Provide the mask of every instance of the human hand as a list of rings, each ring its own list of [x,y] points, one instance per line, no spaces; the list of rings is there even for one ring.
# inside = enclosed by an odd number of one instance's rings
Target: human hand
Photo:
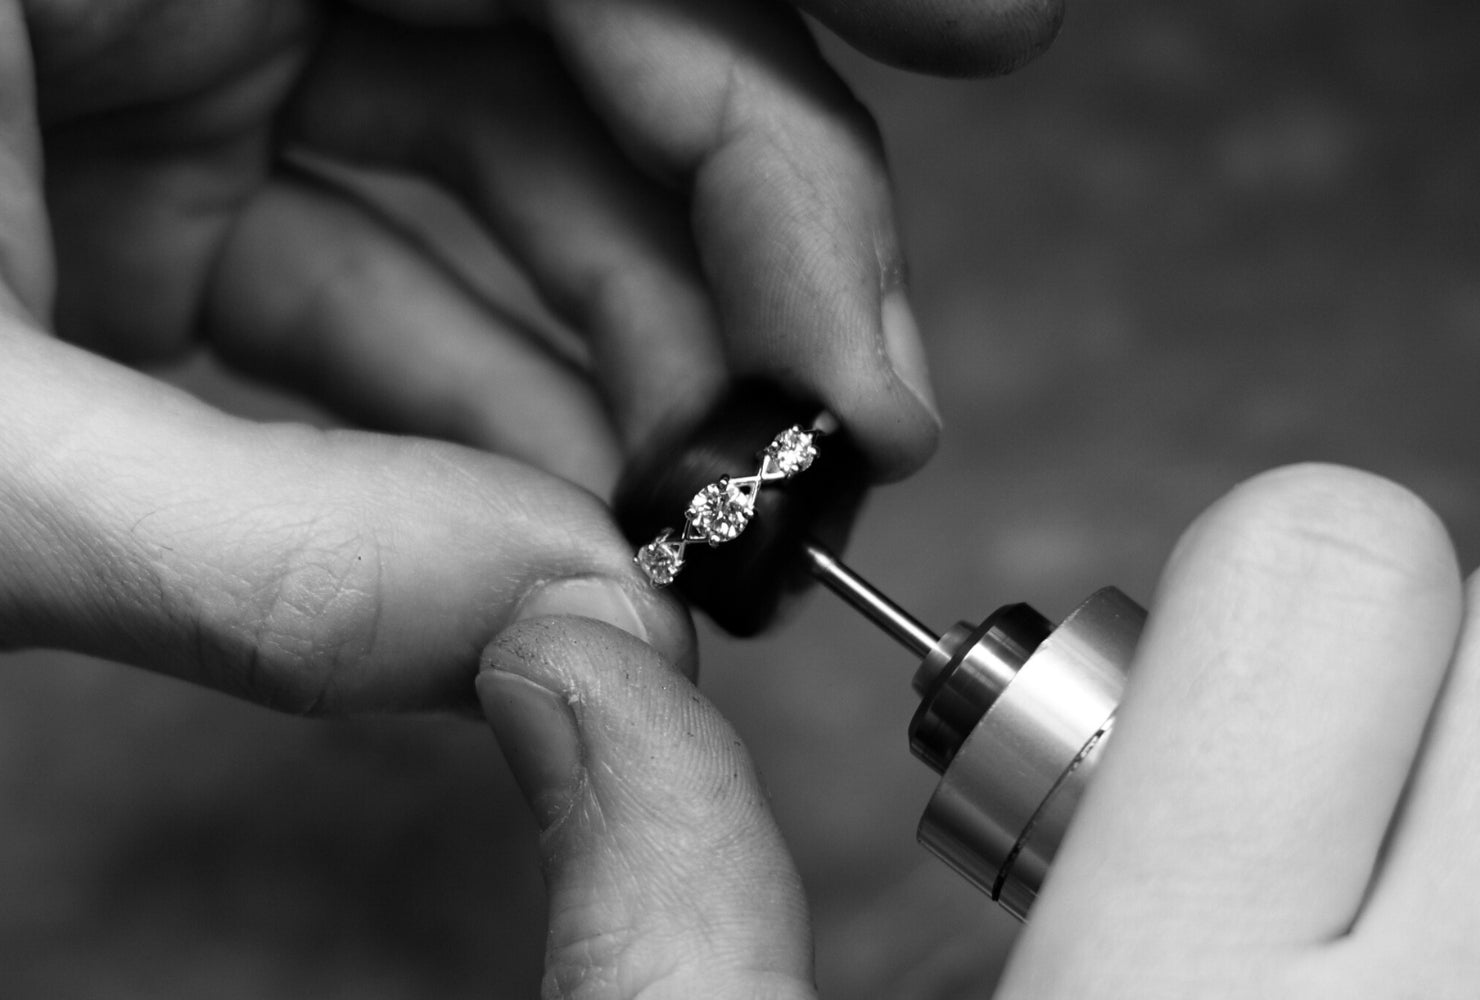
[[[1419,501],[1383,480],[1336,467],[1298,467],[1257,478],[1212,507],[1185,535],[1164,572],[1110,743],[1005,973],[998,999],[1221,997],[1230,1000],[1282,997],[1376,1000],[1473,997],[1479,980],[1480,848],[1480,765],[1473,751],[1480,723],[1480,609],[1473,577],[1466,597],[1444,528]]]
[[[1471,751],[1480,722],[1480,616],[1472,589],[1467,612],[1452,551],[1438,520],[1411,495],[1375,477],[1332,467],[1300,467],[1258,477],[1217,503],[1187,532],[1165,569],[1113,737],[996,994],[997,1000],[1079,998],[1469,997],[1480,974],[1473,943],[1480,928],[1480,854],[1473,833],[1480,818],[1480,767]],[[546,980],[585,1000],[656,996],[811,997],[810,953],[801,891],[742,750],[712,708],[650,653],[595,624],[564,629],[540,621],[515,628],[490,648],[479,688],[488,714],[541,823],[553,922]],[[562,722],[529,728],[536,716]]]
[[[608,618],[688,662],[692,640],[679,608],[646,592],[603,505],[572,482],[603,492],[631,447],[667,418],[696,408],[730,372],[768,373],[814,395],[851,427],[881,478],[902,475],[929,455],[936,431],[923,357],[902,288],[903,271],[878,139],[867,117],[820,60],[795,12],[773,4],[446,0],[100,1],[0,0],[0,564],[0,647],[59,645],[166,670],[295,711],[333,711],[445,704],[462,698],[477,649],[518,615],[558,611]],[[544,297],[589,340],[594,377],[578,372],[455,279],[433,254],[357,200],[290,165],[286,150],[420,175],[452,191],[525,268]],[[923,6],[886,1],[817,13],[898,60],[963,69],[961,45],[987,46],[1004,65],[1047,37],[1052,10],[943,1]],[[242,423],[114,363],[168,360],[203,342],[234,366],[302,390],[363,426],[471,445]],[[943,32],[948,15],[980,31]]]

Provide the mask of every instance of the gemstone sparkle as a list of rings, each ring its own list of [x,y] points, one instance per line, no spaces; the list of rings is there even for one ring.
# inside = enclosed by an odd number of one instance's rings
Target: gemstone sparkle
[[[745,529],[754,511],[753,484],[750,492],[736,481],[725,480],[705,487],[692,498],[687,511],[688,522],[699,538],[713,545],[732,540]]]
[[[671,538],[671,532],[666,530],[658,538],[640,548],[634,558],[654,587],[665,587],[673,582],[684,563],[682,545]]]
[[[794,426],[777,435],[765,451],[766,456],[783,477],[788,478],[809,468],[818,454],[815,442],[815,433]]]

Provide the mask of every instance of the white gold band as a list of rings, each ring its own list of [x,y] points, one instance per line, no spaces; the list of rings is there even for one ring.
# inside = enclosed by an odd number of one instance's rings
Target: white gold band
[[[786,480],[808,469],[817,457],[817,442],[826,432],[818,425],[808,429],[795,425],[783,431],[757,456],[760,464],[754,475],[740,477],[725,476],[697,492],[688,504],[683,529],[666,528],[653,540],[636,551],[635,561],[653,586],[661,588],[671,584],[684,565],[688,545],[702,542],[712,547],[737,538],[750,522],[761,487],[766,484]]]

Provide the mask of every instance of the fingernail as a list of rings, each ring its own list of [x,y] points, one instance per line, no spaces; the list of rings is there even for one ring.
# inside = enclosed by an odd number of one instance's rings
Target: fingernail
[[[895,288],[885,293],[881,306],[881,321],[886,351],[894,371],[900,380],[920,402],[938,425],[942,422],[931,383],[928,363],[913,312],[903,289]]]
[[[566,702],[550,690],[510,670],[518,667],[518,657],[506,650],[491,647],[487,659],[492,666],[483,670],[475,680],[478,697],[511,772],[542,830],[547,829],[566,813],[576,791],[581,764],[580,746],[574,715]]]
[[[513,621],[543,617],[576,616],[594,619],[616,627],[651,645],[686,676],[692,678],[697,670],[696,649],[692,623],[673,597],[651,590],[638,596],[617,580],[599,577],[557,579],[543,585],[528,595],[519,605]]]
[[[518,608],[515,620],[552,616],[578,616],[598,620],[618,628],[646,642],[650,641],[649,630],[633,599],[622,585],[616,581],[593,577],[557,580],[543,585],[525,598]]]

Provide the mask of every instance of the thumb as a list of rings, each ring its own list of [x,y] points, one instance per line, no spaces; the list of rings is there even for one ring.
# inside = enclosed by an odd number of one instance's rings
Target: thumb
[[[545,995],[596,1000],[680,998],[814,1000],[810,935],[803,892],[748,758],[733,730],[695,688],[640,642],[595,622],[551,618],[520,623],[500,636],[486,651],[478,692],[508,762],[537,816],[550,903]]]
[[[519,617],[560,613],[599,617],[651,642],[679,662],[691,661],[692,627],[677,602],[650,589],[632,562],[630,549],[598,498],[559,479],[497,456],[432,441],[238,421],[156,381],[0,319],[0,648],[31,645],[63,647],[154,668],[296,712],[333,712],[448,706],[468,700],[479,653],[489,639]]]

